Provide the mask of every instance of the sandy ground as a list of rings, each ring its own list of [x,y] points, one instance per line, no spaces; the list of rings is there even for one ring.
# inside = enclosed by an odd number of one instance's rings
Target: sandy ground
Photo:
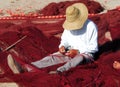
[[[113,9],[119,6],[120,6],[120,0],[93,0],[98,2],[107,10]]]
[[[0,16],[10,16],[11,12],[18,14],[16,13],[22,13],[26,14],[32,12],[36,12],[36,11],[41,9],[45,6],[52,2],[57,2],[55,3],[63,1],[68,1],[66,0],[0,0]],[[68,0],[70,1],[72,0]]]
[[[114,8],[120,7],[120,0],[93,0],[99,2],[101,5],[105,10],[104,9],[103,13],[106,12],[108,11],[106,10],[116,9]]]
[[[47,5],[52,2],[56,2],[57,4],[57,2],[68,1],[74,1],[72,0],[0,0],[0,17],[7,16],[11,16],[11,14],[20,14],[24,13],[22,14],[27,14],[31,12],[33,13],[34,11],[34,13],[41,9]],[[105,12],[108,10],[116,8],[118,6],[120,6],[120,0],[93,0],[99,2],[105,9],[104,13]]]

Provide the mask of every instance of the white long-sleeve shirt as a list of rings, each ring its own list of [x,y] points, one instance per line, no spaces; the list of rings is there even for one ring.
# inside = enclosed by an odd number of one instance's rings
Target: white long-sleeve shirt
[[[66,30],[65,28],[61,37],[61,42],[59,46],[59,47],[64,46],[66,47],[64,48],[68,48],[68,47],[72,49],[76,49],[79,50],[80,53],[96,53],[94,52],[98,51],[98,40],[97,42],[98,36],[98,30],[96,26],[91,20],[87,20],[84,25],[82,29],[72,30]]]

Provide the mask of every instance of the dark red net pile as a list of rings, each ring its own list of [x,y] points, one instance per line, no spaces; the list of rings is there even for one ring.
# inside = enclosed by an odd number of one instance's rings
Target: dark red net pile
[[[43,8],[40,12],[41,14],[46,15],[65,15],[65,12],[66,8],[74,3],[78,3],[82,2],[82,3],[86,4],[87,8],[88,6],[89,13],[93,13],[93,14],[102,12],[104,10],[102,6],[98,3],[94,1],[86,0],[77,0],[75,1],[69,1],[57,3],[54,2],[49,4],[49,5]]]
[[[7,62],[7,56],[8,54],[13,52],[12,49],[20,55],[19,58],[24,62],[30,64],[30,62],[35,61],[44,57],[58,50],[59,40],[60,42],[60,36],[63,30],[62,25],[64,19],[58,21],[60,22],[53,23],[49,23],[49,21],[45,24],[46,19],[40,21],[44,23],[33,23],[32,20],[28,22],[24,22],[20,24],[6,23],[0,23],[0,49],[1,47],[0,56],[0,66],[4,73],[1,72],[0,77],[0,82],[9,82],[13,81],[17,83],[22,87],[119,87],[120,85],[120,71],[118,70],[113,69],[112,65],[115,60],[120,61],[120,30],[119,32],[120,26],[120,11],[115,9],[115,10],[108,11],[107,13],[97,15],[90,17],[89,18],[94,21],[97,25],[98,26],[98,30],[99,38],[98,37],[99,43],[99,51],[96,55],[96,61],[85,65],[81,65],[59,75],[49,75],[48,72],[52,70],[56,70],[57,67],[61,65],[62,64],[59,65],[48,67],[35,72],[27,72],[19,74],[13,74],[11,70],[9,68]],[[4,49],[20,39],[25,36],[27,37],[25,38],[14,46],[13,46],[11,50],[10,50],[3,52]],[[104,37],[106,31],[110,31],[113,41],[110,41]],[[93,6],[89,3],[93,3],[86,0],[83,2],[89,4],[89,6]],[[96,7],[99,7],[99,4],[95,4]],[[61,4],[64,4],[67,6],[67,2]],[[92,9],[88,9],[91,10],[88,12],[93,12]],[[55,36],[58,35],[58,37]],[[53,20],[55,19],[50,19]]]

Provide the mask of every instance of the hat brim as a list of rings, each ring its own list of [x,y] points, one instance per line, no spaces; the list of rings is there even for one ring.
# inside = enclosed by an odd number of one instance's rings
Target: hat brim
[[[88,17],[88,10],[86,6],[82,3],[76,3],[71,6],[73,6],[79,9],[80,13],[78,17],[75,21],[71,22],[70,22],[66,20],[65,21],[63,24],[63,28],[67,30],[74,30],[81,29],[83,26]]]

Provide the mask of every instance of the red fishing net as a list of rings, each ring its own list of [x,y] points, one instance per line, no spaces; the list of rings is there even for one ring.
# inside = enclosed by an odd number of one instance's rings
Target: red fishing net
[[[7,55],[10,53],[15,52],[19,54],[21,56],[17,56],[25,63],[30,64],[30,62],[38,60],[58,50],[58,47],[62,30],[63,32],[62,24],[65,19],[57,20],[55,23],[54,19],[46,20],[48,19],[39,20],[40,23],[36,23],[32,20],[20,23],[21,24],[16,24],[12,22],[2,22],[1,20],[0,27],[0,49],[1,47],[0,56],[0,68],[1,66],[0,75],[0,82],[10,82],[14,81],[15,82],[22,87],[119,87],[120,85],[119,80],[120,82],[120,74],[119,70],[117,70],[113,69],[112,65],[115,60],[120,61],[120,42],[119,38],[120,34],[119,32],[120,18],[120,11],[116,10],[112,10],[107,13],[95,15],[96,16],[88,17],[92,20],[97,24],[99,37],[98,36],[99,44],[99,51],[96,55],[96,61],[93,63],[89,63],[85,65],[81,65],[76,67],[77,68],[70,69],[70,70],[59,75],[57,74],[53,75],[49,75],[48,72],[52,70],[56,70],[56,68],[62,64],[45,68],[38,71],[32,72],[27,72],[19,74],[13,74],[9,67],[8,68],[7,59]],[[50,8],[48,12],[51,11],[51,15],[65,14],[64,13],[64,9],[69,5],[73,3],[74,2],[64,2],[66,3],[61,2],[60,5],[53,3],[49,5],[45,9],[44,7],[43,12],[47,12],[48,8]],[[89,12],[93,13],[97,13],[101,11],[102,10],[101,6],[97,3],[92,1],[91,2],[87,0],[82,0],[80,1],[86,3],[89,9]],[[108,41],[104,36],[106,31],[110,31],[113,41]],[[11,49],[4,52],[2,51],[13,44],[25,36],[27,36],[25,38],[18,43],[11,47]],[[52,6],[55,6],[56,8],[51,10]],[[54,13],[56,10],[59,9],[58,13]],[[46,15],[49,13],[43,13]],[[94,10],[93,8],[94,5]]]

